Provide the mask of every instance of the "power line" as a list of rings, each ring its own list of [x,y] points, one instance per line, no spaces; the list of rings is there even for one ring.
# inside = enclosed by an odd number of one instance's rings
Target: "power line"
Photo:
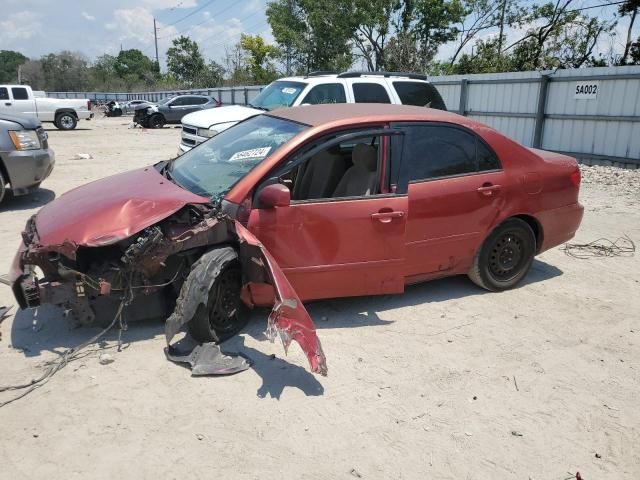
[[[202,6],[193,11],[181,18],[166,26],[165,28],[168,27],[172,26],[188,18],[202,10],[213,3],[216,0],[210,0]]]

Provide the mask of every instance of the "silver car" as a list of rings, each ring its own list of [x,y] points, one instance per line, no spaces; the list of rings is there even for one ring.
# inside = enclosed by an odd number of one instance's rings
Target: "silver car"
[[[48,137],[41,125],[40,121],[32,117],[21,117],[2,114],[0,118],[0,203],[10,191],[15,196],[27,194],[35,190],[50,174],[53,169],[55,162],[54,152],[48,147]]]

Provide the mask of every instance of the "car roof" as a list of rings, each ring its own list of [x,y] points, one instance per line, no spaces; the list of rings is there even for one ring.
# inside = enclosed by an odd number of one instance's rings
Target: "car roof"
[[[372,79],[381,79],[388,78],[395,80],[428,83],[428,80],[415,78],[410,77],[412,74],[407,73],[406,76],[399,74],[394,74],[391,76],[386,76],[382,73],[370,72],[364,72],[360,73],[356,72],[359,75],[346,77],[341,77],[336,73],[314,73],[307,75],[293,76],[280,78],[274,81],[282,81],[303,82],[309,84],[319,84],[331,82],[342,81],[349,79],[361,79],[365,80]]]
[[[341,104],[321,104],[278,109],[268,113],[268,115],[285,119],[313,126],[336,122],[341,123],[356,123],[398,121],[436,121],[460,124],[472,127],[480,124],[468,118],[449,112],[425,107],[406,105],[371,103],[345,103]]]

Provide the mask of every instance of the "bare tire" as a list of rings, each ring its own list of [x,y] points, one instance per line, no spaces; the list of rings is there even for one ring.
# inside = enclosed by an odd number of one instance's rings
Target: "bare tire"
[[[198,307],[195,314],[188,323],[188,331],[196,341],[204,343],[209,342],[222,342],[239,332],[246,325],[248,318],[248,309],[240,297],[242,286],[242,277],[240,265],[237,259],[225,258],[210,288],[206,305],[202,302]],[[201,265],[195,265],[190,276],[203,277]],[[186,281],[190,281],[189,277]]]
[[[149,122],[148,120],[149,127],[154,129],[161,128],[165,125],[166,122],[163,116],[163,115],[156,113],[150,117]]]
[[[6,180],[3,175],[1,171],[0,172],[0,202],[1,204],[6,194],[7,189],[6,188]]]
[[[54,124],[58,129],[65,130],[72,130],[76,128],[77,124],[77,118],[71,113],[61,113],[56,116]]]
[[[471,280],[479,286],[487,290],[496,292],[512,288],[520,282],[526,275],[530,268],[536,252],[536,238],[530,226],[525,222],[515,217],[502,223],[489,235],[476,255],[472,266],[468,274]]]

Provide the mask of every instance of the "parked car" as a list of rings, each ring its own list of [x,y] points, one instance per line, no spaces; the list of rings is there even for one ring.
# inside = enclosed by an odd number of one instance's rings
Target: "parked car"
[[[445,103],[436,88],[427,81],[426,75],[392,72],[348,72],[340,74],[323,72],[315,72],[306,76],[288,77],[277,80],[269,85],[247,106],[225,106],[219,109],[192,113],[182,118],[182,130],[178,153],[181,154],[242,120],[261,113],[279,108],[303,105],[333,103],[384,103],[414,105],[446,110]]]
[[[448,112],[411,106],[361,104],[357,105],[318,105],[283,109],[248,118],[174,160],[96,181],[60,196],[29,220],[8,278],[22,309],[48,303],[63,304],[80,322],[107,321],[122,307],[128,321],[154,316],[167,319],[168,340],[186,322],[193,337],[202,342],[222,340],[244,326],[247,306],[273,305],[268,332],[280,332],[286,346],[293,339],[302,345],[314,371],[323,371],[324,358],[311,321],[301,301],[329,298],[402,293],[406,285],[451,275],[466,274],[482,288],[496,292],[514,287],[525,278],[535,256],[574,237],[584,211],[578,200],[580,173],[576,160],[565,155],[527,148],[475,120]],[[33,266],[38,266],[45,276],[36,279]]]
[[[183,117],[188,114],[196,111],[215,108],[220,106],[220,102],[212,97],[200,95],[181,95],[167,98],[166,98],[155,104],[147,105],[143,104],[135,107],[134,122],[139,124],[146,128],[161,128],[166,124],[173,124],[180,123]]]
[[[19,117],[0,114],[0,204],[8,192],[12,192],[14,196],[27,194],[38,188],[41,183],[48,177],[54,167],[55,159],[54,152],[48,147],[47,134],[42,128],[40,122],[32,117]]]
[[[126,114],[130,114],[134,113],[136,108],[144,106],[149,106],[153,105],[153,102],[148,102],[150,101],[137,99],[133,100],[123,103],[122,106],[123,112]]]
[[[30,87],[25,85],[0,85],[0,114],[37,117],[42,122],[53,122],[58,129],[65,130],[75,129],[80,119],[90,120],[93,116],[90,99],[60,99],[36,96]]]

